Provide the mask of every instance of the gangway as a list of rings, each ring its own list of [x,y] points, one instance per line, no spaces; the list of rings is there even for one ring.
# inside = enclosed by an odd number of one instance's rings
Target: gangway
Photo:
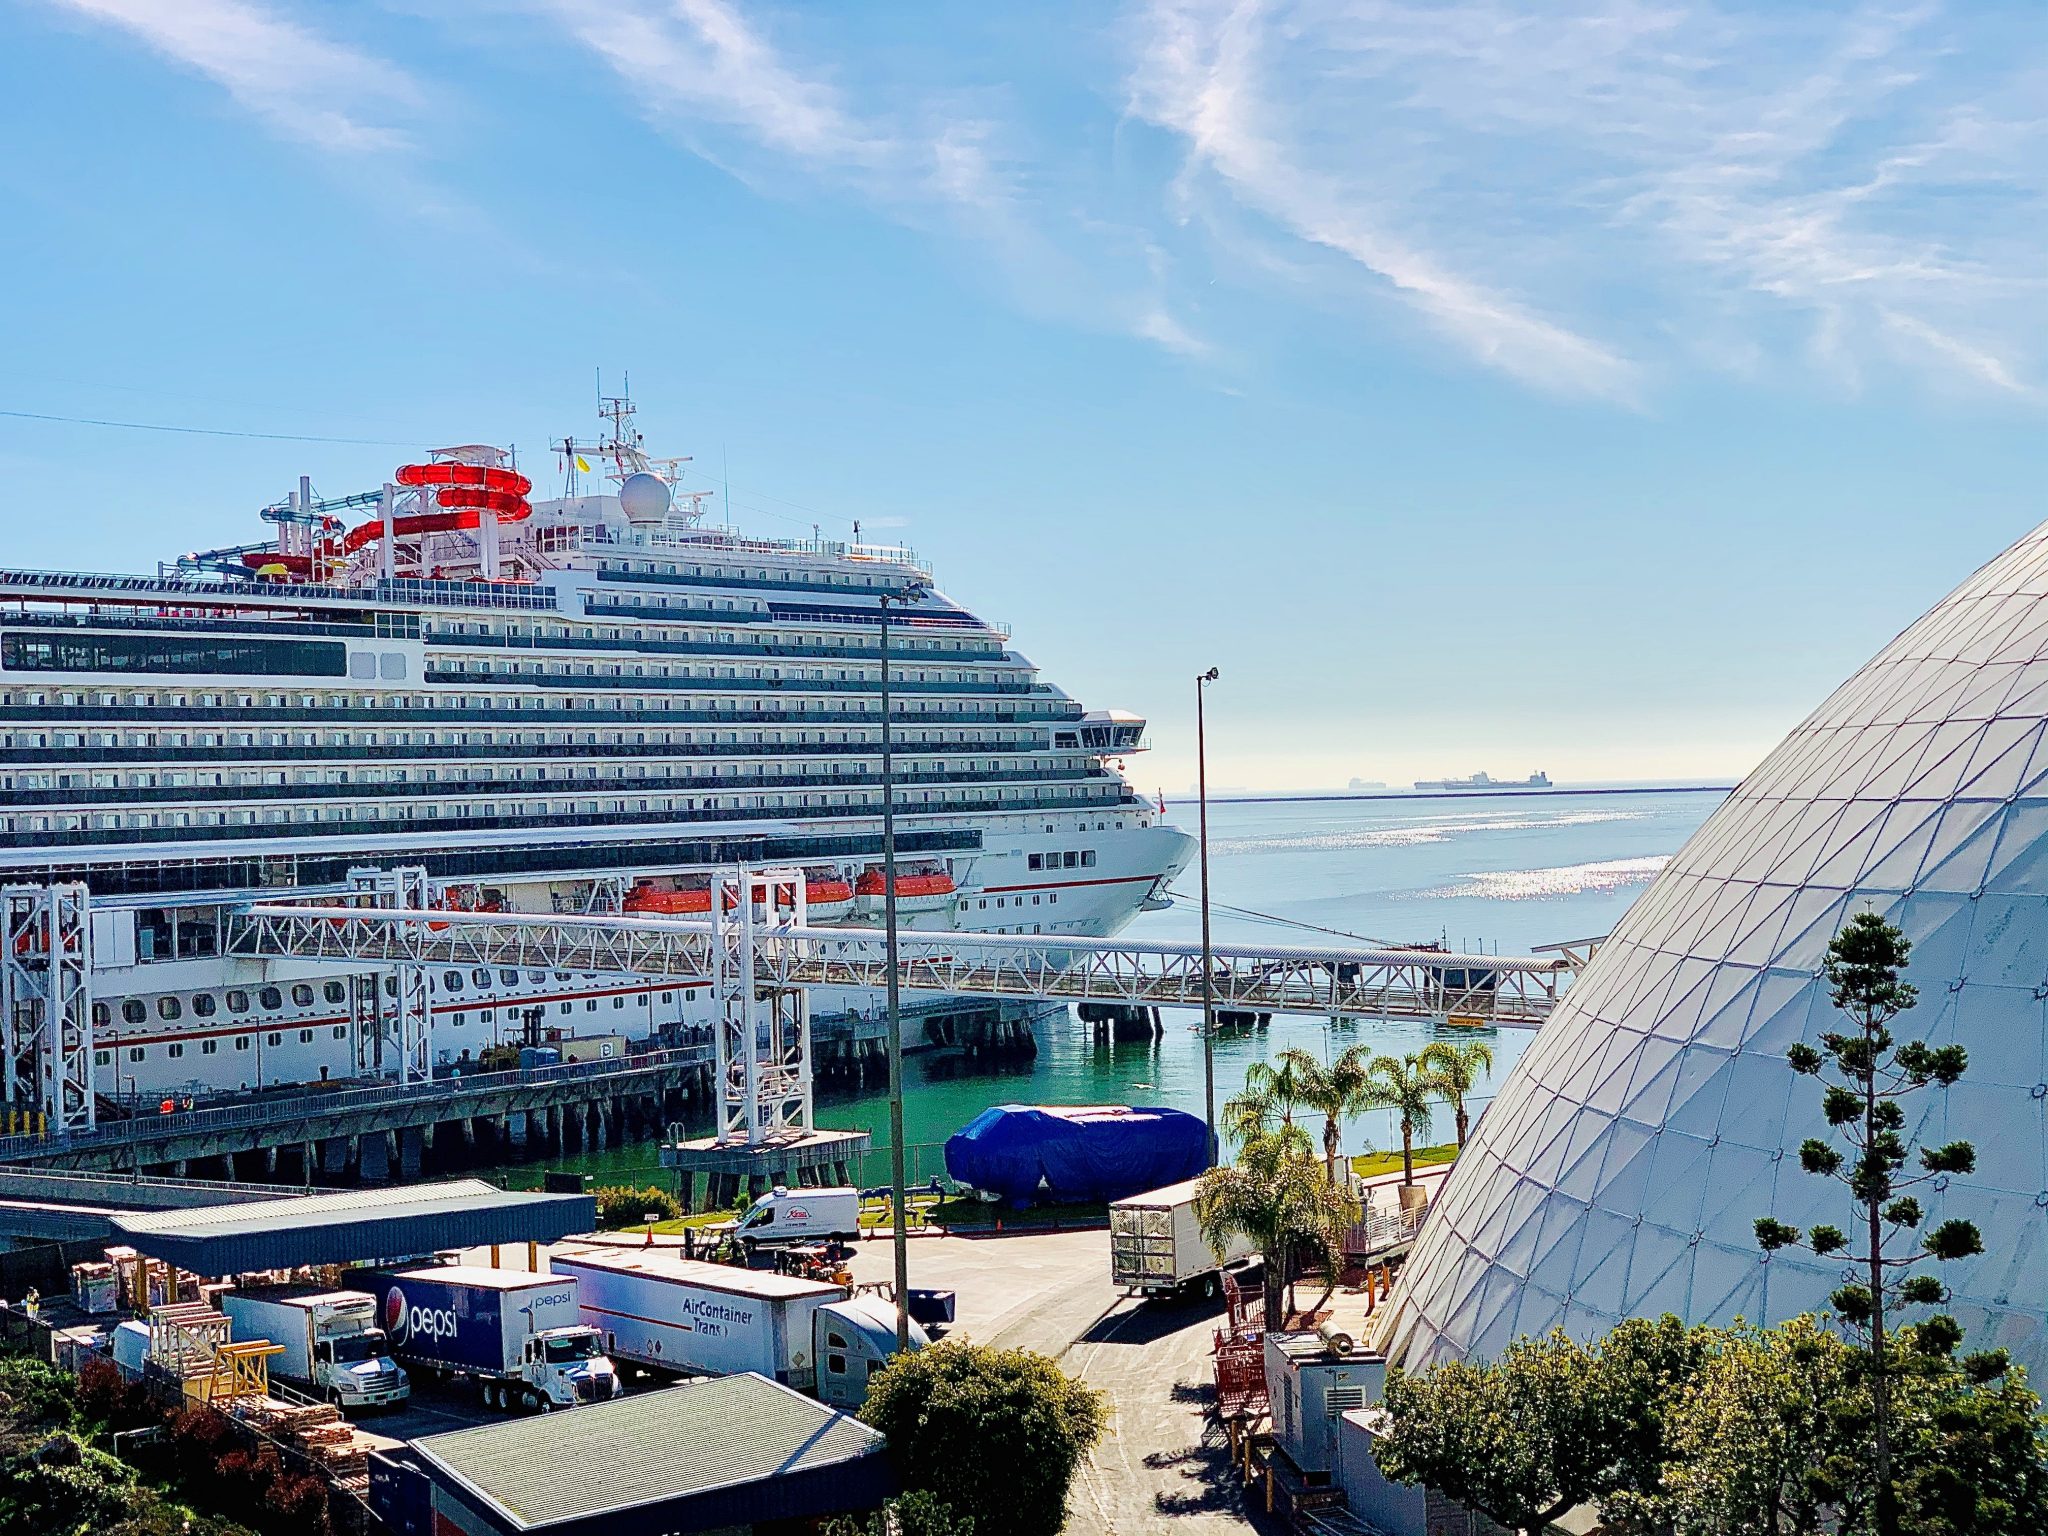
[[[446,964],[572,970],[609,974],[700,977],[720,971],[718,925],[701,919],[580,914],[541,914],[258,903],[231,919],[227,949],[233,955],[415,966]],[[1469,955],[1421,949],[1212,945],[1211,989],[1216,1010],[1439,1021],[1453,1015],[1510,1028],[1538,1028],[1578,967],[1575,955]],[[904,990],[951,995],[1200,1008],[1205,995],[1199,945],[1056,935],[1002,935],[899,929],[900,984]],[[747,926],[756,985],[767,989],[880,988],[886,983],[886,931],[765,921]]]

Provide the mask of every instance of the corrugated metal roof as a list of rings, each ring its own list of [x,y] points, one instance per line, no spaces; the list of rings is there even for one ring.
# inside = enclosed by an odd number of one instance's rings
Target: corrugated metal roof
[[[656,1506],[884,1456],[883,1435],[852,1418],[752,1373],[683,1383],[672,1388],[554,1415],[509,1421],[422,1438],[411,1449],[435,1470],[484,1503],[506,1528],[519,1532],[539,1530]]]
[[[578,1266],[673,1283],[686,1283],[703,1288],[766,1300],[845,1296],[847,1288],[826,1282],[763,1270],[755,1271],[713,1262],[686,1258],[676,1248],[652,1246],[633,1248],[565,1245],[550,1255],[550,1265],[562,1273],[573,1273]]]
[[[512,1192],[475,1179],[379,1190],[349,1191],[188,1210],[123,1214],[112,1219],[115,1236],[143,1253],[207,1276],[312,1264],[361,1262],[429,1255],[443,1250],[528,1242],[550,1242],[596,1226],[595,1200],[587,1195]]]

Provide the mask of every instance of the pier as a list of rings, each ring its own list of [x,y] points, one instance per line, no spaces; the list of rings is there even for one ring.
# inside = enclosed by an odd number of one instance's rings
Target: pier
[[[294,1184],[410,1181],[419,1178],[435,1147],[457,1142],[466,1153],[516,1155],[529,1150],[565,1152],[620,1143],[629,1136],[659,1131],[691,1108],[709,1102],[712,1053],[709,1044],[613,1060],[484,1073],[398,1086],[348,1087],[169,1114],[141,1115],[59,1135],[0,1137],[0,1162],[54,1169],[233,1179]]]
[[[44,1134],[0,1136],[0,1161],[58,1170],[311,1184],[406,1182],[433,1167],[610,1145],[655,1133],[673,1150],[687,1145],[675,1129],[689,1116],[713,1121],[712,1135],[670,1165],[728,1188],[840,1175],[858,1148],[812,1149],[811,1088],[820,1079],[867,1087],[885,1076],[887,1022],[877,1009],[809,1019],[808,994],[819,987],[879,991],[887,981],[886,934],[877,928],[810,927],[771,914],[772,891],[801,872],[743,872],[750,896],[721,920],[471,912],[398,905],[253,904],[229,920],[230,954],[337,962],[360,972],[393,967],[402,976],[436,964],[576,970],[606,975],[716,977],[726,1016],[709,1041],[609,1060],[452,1075],[436,1073],[425,1011],[396,1019],[401,1080],[273,1096],[191,1111],[103,1119],[91,1070],[90,939],[81,887],[56,887],[13,897],[24,931],[35,936],[4,968],[10,996],[31,1002],[56,1072],[39,1095],[49,1120]],[[1206,977],[1197,946],[1104,939],[902,930],[898,939],[908,1041],[989,1058],[1035,1053],[1029,1007],[1077,1002],[1100,1039],[1158,1038],[1161,1008],[1213,1004],[1220,1027],[1282,1013],[1437,1021],[1460,1026],[1538,1027],[1597,940],[1522,956],[1463,954],[1420,948],[1214,945]]]

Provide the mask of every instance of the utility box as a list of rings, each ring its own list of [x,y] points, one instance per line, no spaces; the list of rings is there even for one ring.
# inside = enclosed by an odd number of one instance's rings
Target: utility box
[[[1422,1485],[1394,1483],[1378,1467],[1374,1448],[1387,1427],[1384,1409],[1366,1408],[1341,1413],[1337,1424],[1335,1481],[1343,1492],[1349,1512],[1385,1536],[1427,1536],[1429,1494]]]
[[[626,1039],[618,1034],[604,1036],[566,1037],[553,1042],[553,1047],[558,1053],[558,1061],[565,1063],[576,1063],[606,1060],[623,1060],[627,1054]]]
[[[1266,1337],[1266,1374],[1275,1440],[1301,1472],[1313,1478],[1327,1478],[1337,1467],[1337,1429],[1343,1414],[1381,1401],[1388,1367],[1385,1356],[1356,1349],[1342,1355],[1334,1351],[1319,1332],[1269,1333]]]

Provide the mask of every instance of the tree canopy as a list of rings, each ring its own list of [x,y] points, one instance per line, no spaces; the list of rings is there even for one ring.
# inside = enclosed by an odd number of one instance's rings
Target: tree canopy
[[[1261,1251],[1264,1327],[1279,1328],[1285,1321],[1285,1286],[1302,1255],[1317,1255],[1332,1275],[1340,1262],[1342,1234],[1358,1215],[1358,1204],[1342,1189],[1332,1184],[1297,1129],[1295,1137],[1278,1131],[1246,1141],[1235,1165],[1213,1168],[1201,1175],[1196,1192],[1195,1214],[1203,1239],[1220,1255],[1234,1236],[1243,1236]]]
[[[1391,1423],[1375,1454],[1387,1476],[1430,1485],[1512,1528],[1532,1532],[1579,1504],[1594,1504],[1608,1529],[1631,1536],[1876,1536],[1879,1517],[1870,1433],[1876,1405],[1866,1353],[1808,1315],[1777,1326],[1686,1327],[1673,1318],[1627,1321],[1591,1347],[1560,1333],[1518,1343],[1493,1362],[1447,1362],[1413,1374],[1390,1370],[1385,1400]],[[1933,1536],[1995,1536],[2048,1529],[2048,1446],[2037,1396],[1997,1353],[1958,1358],[1910,1326],[1899,1335],[1900,1368],[1892,1380],[1892,1480],[1900,1529]]]
[[[974,1536],[1051,1536],[1063,1527],[1068,1489],[1075,1472],[1105,1430],[1108,1409],[1103,1395],[1064,1373],[1044,1355],[949,1340],[894,1358],[872,1378],[859,1418],[884,1433],[907,1488],[929,1495],[939,1508],[919,1513],[951,1522],[931,1528],[956,1530],[969,1522]]]

